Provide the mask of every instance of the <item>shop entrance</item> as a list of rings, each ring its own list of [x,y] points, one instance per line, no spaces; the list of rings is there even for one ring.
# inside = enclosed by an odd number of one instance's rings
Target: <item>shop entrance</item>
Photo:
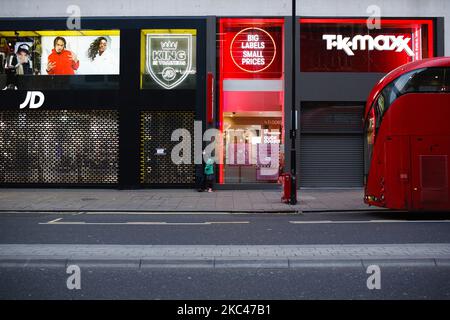
[[[364,107],[363,103],[351,102],[302,102],[301,107],[301,125],[300,148],[297,155],[299,160],[298,167],[300,187],[361,187],[363,183],[363,170],[364,164],[362,119]]]
[[[224,135],[225,155],[224,178],[226,183],[259,183],[276,182],[278,178],[279,172],[281,138],[282,129],[282,115],[280,111],[275,112],[224,112]]]
[[[219,167],[219,183],[230,184],[277,183],[280,171],[284,164],[284,81],[283,52],[283,37],[284,19],[242,19],[226,18],[220,19],[219,48],[219,123],[223,136],[223,146],[222,163]]]

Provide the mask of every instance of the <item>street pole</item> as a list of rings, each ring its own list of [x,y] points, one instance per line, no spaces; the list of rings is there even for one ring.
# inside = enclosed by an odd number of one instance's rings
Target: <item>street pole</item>
[[[296,27],[296,0],[292,0],[292,60],[291,58],[292,64],[291,70],[292,74],[292,84],[291,119],[291,154],[290,158],[291,170],[291,187],[290,204],[294,206],[297,202],[296,177],[297,172],[296,167],[296,130],[297,126],[296,107],[296,84],[295,80],[296,72],[296,58],[295,53],[296,39],[295,35]]]

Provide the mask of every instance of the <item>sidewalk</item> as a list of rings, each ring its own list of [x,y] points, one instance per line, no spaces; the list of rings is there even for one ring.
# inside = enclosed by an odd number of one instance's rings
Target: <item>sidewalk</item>
[[[445,243],[416,243],[414,244],[396,244],[332,245],[194,245],[105,245],[25,244],[8,244],[0,245],[0,267],[14,267],[55,266],[66,267],[73,264],[83,266],[142,268],[279,268],[318,267],[366,267],[372,264],[396,266],[437,267],[450,267],[450,245]]]
[[[363,201],[363,189],[307,189],[298,191],[298,205],[285,204],[280,202],[281,190],[239,190],[233,191],[219,190],[212,193],[200,192],[190,189],[155,189],[133,190],[97,189],[0,189],[0,211],[7,211],[132,211],[183,212],[298,212],[342,210],[376,210],[381,208],[367,206]]]

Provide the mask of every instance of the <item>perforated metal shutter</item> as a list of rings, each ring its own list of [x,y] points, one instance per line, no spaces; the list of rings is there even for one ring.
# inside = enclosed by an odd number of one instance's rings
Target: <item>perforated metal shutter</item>
[[[195,183],[195,166],[193,162],[194,122],[194,112],[184,111],[146,111],[141,113],[141,184],[155,184],[184,185]],[[185,145],[186,148],[190,147],[190,163],[174,163],[171,157],[171,153],[174,147],[180,144],[181,141],[171,141],[172,132],[177,129],[186,129],[190,134],[191,138],[190,145]],[[180,152],[179,155],[184,155]]]
[[[362,105],[337,105],[330,103],[308,103],[302,106],[300,148],[298,155],[299,185],[303,187],[361,187],[363,183],[363,149],[362,116],[363,109]]]
[[[102,110],[85,111],[61,110],[43,110],[41,111],[0,111],[0,183],[41,184],[114,184],[118,182],[118,155],[119,147],[118,124],[118,111]]]

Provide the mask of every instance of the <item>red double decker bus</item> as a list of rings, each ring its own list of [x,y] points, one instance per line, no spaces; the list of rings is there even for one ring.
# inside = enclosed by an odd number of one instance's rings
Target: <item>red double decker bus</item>
[[[364,200],[366,204],[395,209],[441,211],[450,209],[450,57],[441,57],[421,60],[406,64],[388,73],[373,89],[369,96],[365,110],[365,193]]]

